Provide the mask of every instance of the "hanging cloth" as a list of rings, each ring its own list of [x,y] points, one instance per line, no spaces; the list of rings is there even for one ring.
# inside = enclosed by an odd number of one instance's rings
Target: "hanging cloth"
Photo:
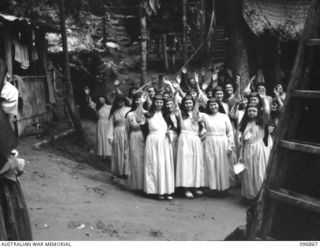
[[[28,69],[30,65],[29,56],[28,47],[26,45],[22,44],[19,42],[15,40],[14,39],[15,51],[15,60],[19,63],[21,64],[21,68],[24,69]]]

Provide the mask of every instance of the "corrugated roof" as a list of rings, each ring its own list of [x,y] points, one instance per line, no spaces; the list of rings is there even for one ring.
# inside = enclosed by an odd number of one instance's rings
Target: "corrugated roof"
[[[253,32],[258,35],[269,33],[275,36],[280,38],[280,40],[294,40],[299,39],[304,26],[305,20],[307,15],[311,0],[243,0],[243,14],[244,18]]]

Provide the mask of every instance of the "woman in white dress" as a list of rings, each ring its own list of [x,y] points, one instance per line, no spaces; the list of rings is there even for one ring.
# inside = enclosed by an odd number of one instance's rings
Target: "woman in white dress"
[[[205,176],[205,172],[203,160],[203,148],[199,134],[199,123],[200,119],[199,115],[198,110],[193,111],[194,109],[194,101],[192,96],[188,95],[183,98],[181,105],[180,123],[181,131],[178,140],[176,175],[176,187],[183,187],[185,191],[185,196],[188,198],[193,198],[194,194],[201,197],[204,193],[199,189],[206,186]],[[194,190],[192,194],[192,190]]]
[[[145,178],[144,189],[145,193],[149,194],[156,195],[159,200],[165,199],[170,200],[174,199],[171,195],[174,191],[174,165],[172,151],[169,140],[167,136],[168,126],[163,116],[162,110],[164,102],[161,95],[156,95],[153,100],[153,102],[148,113],[143,114],[142,107],[148,96],[147,94],[143,94],[138,109],[138,117],[137,119],[138,123],[145,123],[148,133],[145,146],[144,173]]]
[[[204,147],[204,160],[206,171],[206,175],[209,188],[213,190],[222,191],[227,191],[230,187],[230,169],[233,165],[232,153],[234,148],[234,139],[233,128],[230,121],[229,117],[225,114],[219,112],[219,108],[223,108],[215,98],[210,98],[207,103],[206,113],[202,113],[202,117],[207,131],[205,139],[203,143]],[[195,107],[198,107],[198,103],[197,103]]]
[[[165,100],[164,113],[164,118],[166,121],[168,125],[168,134],[170,143],[172,150],[174,162],[174,166],[176,169],[177,155],[178,137],[180,132],[179,117],[177,116],[179,116],[176,110],[176,106],[178,105],[174,99],[173,98],[169,98]]]
[[[144,190],[144,160],[145,146],[145,142],[142,131],[140,125],[137,121],[136,114],[137,116],[137,109],[139,105],[140,101],[141,94],[138,93],[132,96],[132,106],[130,111],[126,115],[126,128],[128,140],[129,150],[129,160],[128,162],[130,167],[129,184],[132,189],[139,190]]]
[[[213,95],[219,103],[223,106],[223,110],[225,114],[229,115],[229,107],[228,103],[226,103],[222,100],[224,100],[224,92],[222,87],[220,86],[216,86],[213,91]]]
[[[112,155],[112,147],[108,141],[107,136],[109,122],[109,118],[111,106],[106,104],[106,99],[103,95],[98,98],[98,103],[93,102],[90,96],[90,91],[88,87],[85,87],[84,92],[85,90],[86,98],[89,107],[95,111],[98,117],[97,125],[96,130],[96,155],[104,157],[108,157]]]
[[[126,177],[130,174],[127,158],[127,138],[125,126],[125,115],[130,109],[124,105],[126,98],[122,95],[117,95],[110,111],[108,134],[107,136],[110,144],[112,144],[112,157],[111,172],[116,176],[122,177]]]
[[[262,110],[257,104],[251,103],[247,106],[245,115],[241,124],[240,131],[242,135],[243,149],[240,156],[240,161],[244,162],[246,169],[242,175],[242,195],[245,199],[250,200],[255,199],[259,192],[265,176],[265,173],[269,157],[271,144],[267,144],[272,140],[268,137],[267,126],[270,115],[270,110],[264,94],[260,92],[260,97],[262,105]]]

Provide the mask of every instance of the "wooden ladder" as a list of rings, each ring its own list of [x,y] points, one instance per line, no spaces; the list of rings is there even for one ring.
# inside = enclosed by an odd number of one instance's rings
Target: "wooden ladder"
[[[279,124],[279,132],[271,153],[264,183],[260,192],[252,219],[248,223],[248,240],[320,240],[320,234],[320,0],[312,0],[309,11],[302,34],[288,87],[286,100]]]

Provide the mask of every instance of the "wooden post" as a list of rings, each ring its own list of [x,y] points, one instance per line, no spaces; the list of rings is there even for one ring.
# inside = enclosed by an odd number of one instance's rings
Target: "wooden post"
[[[8,72],[11,78],[12,78],[13,70],[12,55],[13,57],[12,50],[12,39],[10,34],[6,32],[5,32],[4,36],[5,42],[5,59],[8,70]]]
[[[73,87],[72,87],[70,74],[69,57],[67,39],[66,29],[65,22],[65,13],[64,0],[60,0],[59,3],[60,15],[60,19],[61,33],[63,50],[64,60],[64,80],[66,91],[64,98],[65,96],[65,103],[73,123],[75,129],[77,133],[79,138],[83,138],[83,132],[82,125],[81,123],[79,114],[76,108],[76,106],[74,100]]]
[[[52,104],[55,103],[54,91],[53,86],[51,79],[50,74],[48,67],[47,53],[47,49],[48,45],[47,41],[44,37],[44,33],[42,33],[41,36],[41,53],[42,63],[45,74],[47,86],[49,102]]]
[[[141,38],[141,81],[141,86],[147,83],[147,22],[146,15],[145,11],[141,5],[140,10],[140,20]]]
[[[182,40],[183,46],[183,59],[184,63],[186,63],[188,55],[187,48],[187,0],[183,0],[182,5],[183,14],[182,18],[183,24],[183,42]]]
[[[168,55],[167,46],[167,34],[163,34],[163,44],[164,60],[165,70],[168,71],[169,69]]]
[[[106,48],[107,36],[108,36],[107,27],[107,12],[106,14],[107,7],[105,4],[103,7],[104,12],[103,13],[103,17],[102,21],[103,23],[102,27],[103,31],[103,47]]]

